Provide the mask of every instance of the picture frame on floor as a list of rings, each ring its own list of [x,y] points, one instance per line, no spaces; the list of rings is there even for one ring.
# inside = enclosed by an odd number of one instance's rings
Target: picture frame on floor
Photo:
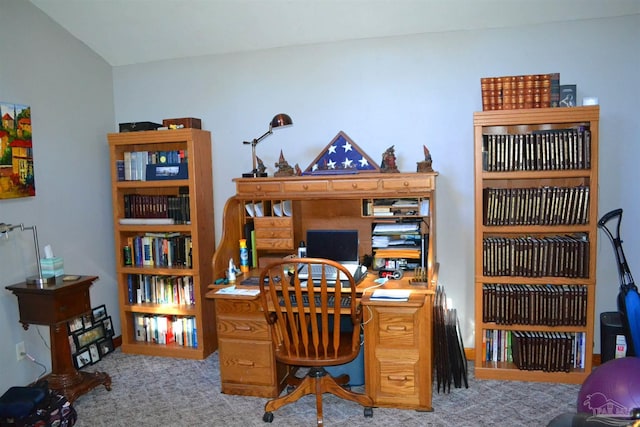
[[[91,328],[93,325],[92,315],[91,313],[87,313],[82,316],[83,326],[83,327],[85,330]]]
[[[101,305],[92,309],[92,313],[93,323],[97,323],[101,321],[107,317],[106,305]]]
[[[114,332],[113,327],[112,320],[111,316],[108,316],[102,320],[103,328],[104,326],[105,336],[111,338],[114,336]]]
[[[72,334],[83,329],[84,328],[82,316],[79,316],[67,322],[68,328],[68,334]]]
[[[91,356],[88,348],[83,348],[73,355],[73,362],[76,369],[81,369],[90,364],[91,364]]]
[[[79,348],[85,347],[92,343],[104,338],[105,334],[104,327],[102,323],[97,325],[83,331],[75,335],[75,339],[76,345]]]
[[[100,354],[101,358],[108,354],[114,351],[114,344],[112,339],[110,338],[106,338],[97,342],[98,347]]]
[[[97,342],[94,342],[88,346],[89,351],[91,359],[91,363],[92,365],[100,361],[101,357]]]
[[[77,350],[75,341],[73,335],[69,335],[68,338],[70,349],[71,354],[77,353],[76,352]]]

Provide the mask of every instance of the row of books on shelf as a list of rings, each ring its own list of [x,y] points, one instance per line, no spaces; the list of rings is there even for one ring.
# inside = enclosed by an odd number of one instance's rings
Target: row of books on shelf
[[[191,305],[195,304],[195,299],[193,277],[189,276],[176,276],[133,274],[127,274],[128,294],[128,299],[129,303],[134,304],[151,303],[156,304],[179,305]]]
[[[584,126],[569,129],[543,130],[522,134],[489,134],[483,135],[483,170],[490,172],[509,171],[526,171],[588,169],[591,165],[591,130]]]
[[[539,370],[547,372],[569,372],[575,369],[584,369],[587,344],[585,340],[586,336],[584,332],[571,333],[567,332],[545,331],[514,331],[496,329],[492,330],[484,330],[482,346],[483,345],[484,362],[512,362],[521,370]]]
[[[491,77],[481,77],[481,85],[482,107],[484,111],[491,110],[499,110],[533,108],[547,108],[560,106],[560,73],[549,73],[545,74],[537,74]]]
[[[154,195],[132,194],[125,194],[123,198],[124,204],[124,214],[125,218],[145,219],[160,218],[172,219],[172,224],[188,224],[191,222],[190,213],[190,198],[188,193],[176,195]]]
[[[590,186],[560,187],[543,186],[545,187],[519,188],[485,188],[483,197],[485,218],[484,224],[490,226],[523,225],[575,225],[588,223],[589,202]]]
[[[589,240],[587,235],[583,233],[577,233],[572,235],[563,235],[539,237],[533,236],[526,236],[514,238],[506,237],[487,237],[483,239],[483,275],[487,276],[556,277],[585,278],[589,273]]]
[[[563,285],[505,284],[482,284],[483,307],[482,312],[483,322],[495,322],[496,324],[511,325],[517,324],[524,325],[568,326],[586,326],[587,312],[588,289],[587,285]]]
[[[188,159],[187,150],[169,150],[165,151],[135,151],[123,153],[123,160],[117,160],[118,180],[123,181],[143,181],[147,180],[147,165],[178,164],[187,163]]]
[[[191,316],[146,315],[146,314],[134,313],[135,337],[135,341],[158,344],[176,344],[180,346],[198,348],[196,317]]]
[[[140,235],[132,236],[127,239],[127,244],[124,249],[124,264],[135,266],[168,267],[184,267],[191,268],[192,264],[192,236],[178,233],[154,233],[150,232]]]

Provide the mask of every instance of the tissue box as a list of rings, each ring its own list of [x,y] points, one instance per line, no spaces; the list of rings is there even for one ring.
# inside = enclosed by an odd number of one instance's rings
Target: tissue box
[[[41,267],[43,276],[48,277],[52,277],[50,276],[56,277],[63,276],[64,274],[63,262],[63,258],[59,257],[55,257],[51,258],[44,258],[40,260]]]

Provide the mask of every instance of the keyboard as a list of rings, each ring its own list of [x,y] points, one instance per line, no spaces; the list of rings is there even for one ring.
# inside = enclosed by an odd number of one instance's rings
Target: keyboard
[[[336,281],[338,274],[338,270],[334,267],[326,264],[325,269],[325,276],[327,280]],[[311,277],[315,279],[320,279],[322,276],[322,264],[311,264]],[[308,264],[303,264],[300,268],[298,275],[301,279],[305,279],[309,277],[308,270]],[[344,264],[343,266],[347,269],[352,276],[355,276],[358,269],[360,265],[354,264]]]
[[[337,277],[337,270],[335,267],[327,265],[325,268],[325,276],[327,280],[331,280],[335,281]],[[322,268],[323,268],[321,264],[311,264],[311,278],[322,278]],[[301,279],[305,279],[309,277],[308,268],[308,264],[303,264],[299,272],[299,276]]]
[[[350,307],[351,303],[351,296],[342,296],[340,299],[340,307],[346,308]],[[303,307],[309,307],[309,297],[307,293],[302,295]],[[335,295],[331,294],[327,297],[328,301],[328,306],[334,306],[335,300]],[[321,304],[320,295],[315,295],[314,298],[316,306],[318,306]],[[290,295],[290,300],[293,306],[297,306],[297,301],[294,295]],[[283,306],[285,305],[284,297],[280,297],[280,305]]]

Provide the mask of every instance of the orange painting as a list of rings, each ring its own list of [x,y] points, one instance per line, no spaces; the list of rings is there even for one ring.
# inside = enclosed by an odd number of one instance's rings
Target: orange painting
[[[34,174],[30,106],[0,102],[0,199],[27,197],[35,196],[35,187]]]

